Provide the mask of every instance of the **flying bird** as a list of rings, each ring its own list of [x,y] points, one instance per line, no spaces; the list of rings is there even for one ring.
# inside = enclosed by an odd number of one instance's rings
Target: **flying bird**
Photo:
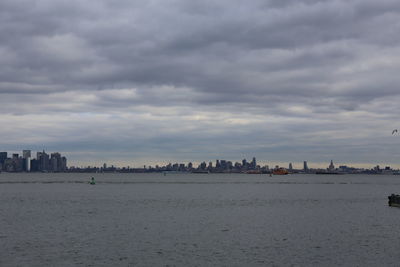
[[[395,128],[392,132],[392,135],[397,132],[399,131],[396,129]]]

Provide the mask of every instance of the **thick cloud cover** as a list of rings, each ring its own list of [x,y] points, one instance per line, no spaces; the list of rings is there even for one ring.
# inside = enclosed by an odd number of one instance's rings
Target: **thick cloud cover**
[[[331,159],[343,163],[398,163],[400,136],[391,136],[391,130],[399,126],[400,74],[400,2],[395,0],[332,0],[220,1],[154,0],[131,1],[22,0],[2,0],[0,4],[0,120],[1,126],[0,150],[41,149],[64,152],[74,164],[98,164],[104,161],[136,166],[146,162],[195,161],[223,158],[235,160],[255,155],[264,162],[326,162]]]

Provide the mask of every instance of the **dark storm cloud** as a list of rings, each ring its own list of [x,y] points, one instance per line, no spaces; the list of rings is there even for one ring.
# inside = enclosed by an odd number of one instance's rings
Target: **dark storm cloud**
[[[197,139],[199,144],[221,144],[221,149],[233,154],[239,151],[269,151],[261,143],[273,143],[284,151],[286,146],[297,147],[311,146],[318,136],[328,146],[331,141],[340,143],[333,135],[358,143],[349,137],[374,125],[390,129],[392,116],[388,107],[398,110],[395,103],[399,96],[400,28],[399,24],[400,2],[392,0],[319,1],[315,0],[239,1],[188,1],[180,0],[150,1],[54,1],[46,0],[28,1],[2,0],[0,4],[0,100],[1,122],[7,124],[14,121],[14,126],[2,135],[2,139],[28,144],[36,142],[51,143],[65,150],[86,142],[88,151],[95,148],[107,150],[96,142],[91,147],[89,140],[96,136],[99,143],[110,144],[115,147],[135,147],[142,152],[154,145],[165,153],[177,146],[202,151],[202,155],[217,153],[209,147],[191,144],[191,140]],[[113,126],[104,135],[100,134],[104,119]],[[373,143],[375,131],[364,137]],[[29,139],[20,132],[31,133]],[[297,134],[296,139],[290,136],[294,130]],[[222,140],[226,141],[226,147],[222,147]],[[329,129],[326,135],[321,129]],[[152,135],[143,134],[154,131]]]

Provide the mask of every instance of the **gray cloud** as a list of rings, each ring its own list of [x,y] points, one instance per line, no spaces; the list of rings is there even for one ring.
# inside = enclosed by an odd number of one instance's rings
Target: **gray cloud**
[[[319,1],[315,0],[291,1],[211,1],[191,2],[180,0],[156,1],[14,1],[4,0],[0,5],[0,121],[6,128],[1,135],[0,148],[47,147],[68,152],[75,159],[89,162],[88,157],[106,159],[100,155],[114,149],[114,154],[128,156],[137,161],[192,158],[196,160],[218,157],[249,156],[256,155],[267,160],[328,160],[333,157],[354,162],[373,162],[375,155],[366,152],[380,147],[382,160],[392,161],[394,139],[383,138],[396,124],[397,103],[400,98],[397,86],[400,81],[398,73],[400,58],[398,25],[400,2],[392,0]]]

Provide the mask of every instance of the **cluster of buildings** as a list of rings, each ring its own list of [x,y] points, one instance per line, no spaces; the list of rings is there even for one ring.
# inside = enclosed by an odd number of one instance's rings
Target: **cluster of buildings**
[[[226,160],[216,160],[215,163],[211,162],[205,163],[207,162],[202,162],[196,167],[190,162],[186,165],[181,163],[179,164],[177,163],[173,164],[169,163],[168,165],[160,167],[158,165],[154,167],[149,166],[148,170],[159,171],[175,171],[198,172],[226,173],[239,173],[251,171],[265,171],[269,170],[268,166],[262,166],[258,165],[255,156],[250,162],[244,159],[240,162],[234,162]]]
[[[31,150],[23,150],[21,155],[15,153],[8,155],[8,152],[0,152],[0,171],[11,172],[63,172],[67,171],[67,159],[58,152],[47,154],[44,150],[41,152],[37,152],[36,158],[32,158]]]
[[[224,160],[216,160],[215,163],[211,162],[202,162],[196,166],[191,162],[187,164],[183,163],[170,163],[164,166],[147,166],[145,165],[141,168],[132,168],[128,167],[118,168],[114,166],[108,166],[105,162],[102,167],[87,167],[85,168],[71,167],[67,170],[70,172],[129,172],[133,173],[154,172],[178,172],[209,173],[229,173],[258,172],[269,172],[269,166],[263,166],[257,165],[255,156],[250,162],[244,159],[240,162],[233,163],[232,161]]]
[[[304,161],[302,169],[294,169],[292,163],[289,163],[288,168],[283,168],[279,166],[270,169],[268,165],[259,166],[255,157],[250,161],[244,159],[240,162],[234,162],[226,160],[217,160],[214,162],[202,162],[196,166],[191,162],[187,164],[181,163],[170,163],[164,166],[157,165],[153,167],[144,165],[143,167],[135,168],[125,167],[119,168],[112,165],[108,167],[105,162],[102,167],[71,167],[67,168],[67,159],[58,152],[47,154],[44,150],[36,153],[36,158],[32,157],[31,150],[23,150],[21,155],[17,153],[9,154],[6,152],[0,152],[0,171],[9,172],[123,172],[132,173],[155,172],[181,172],[204,173],[248,173],[252,174],[259,173],[271,173],[278,169],[285,169],[289,173],[326,174],[400,174],[399,170],[392,170],[389,166],[382,168],[376,166],[371,169],[365,169],[349,167],[345,165],[340,166],[336,168],[332,160],[327,168],[309,168],[307,161]]]

